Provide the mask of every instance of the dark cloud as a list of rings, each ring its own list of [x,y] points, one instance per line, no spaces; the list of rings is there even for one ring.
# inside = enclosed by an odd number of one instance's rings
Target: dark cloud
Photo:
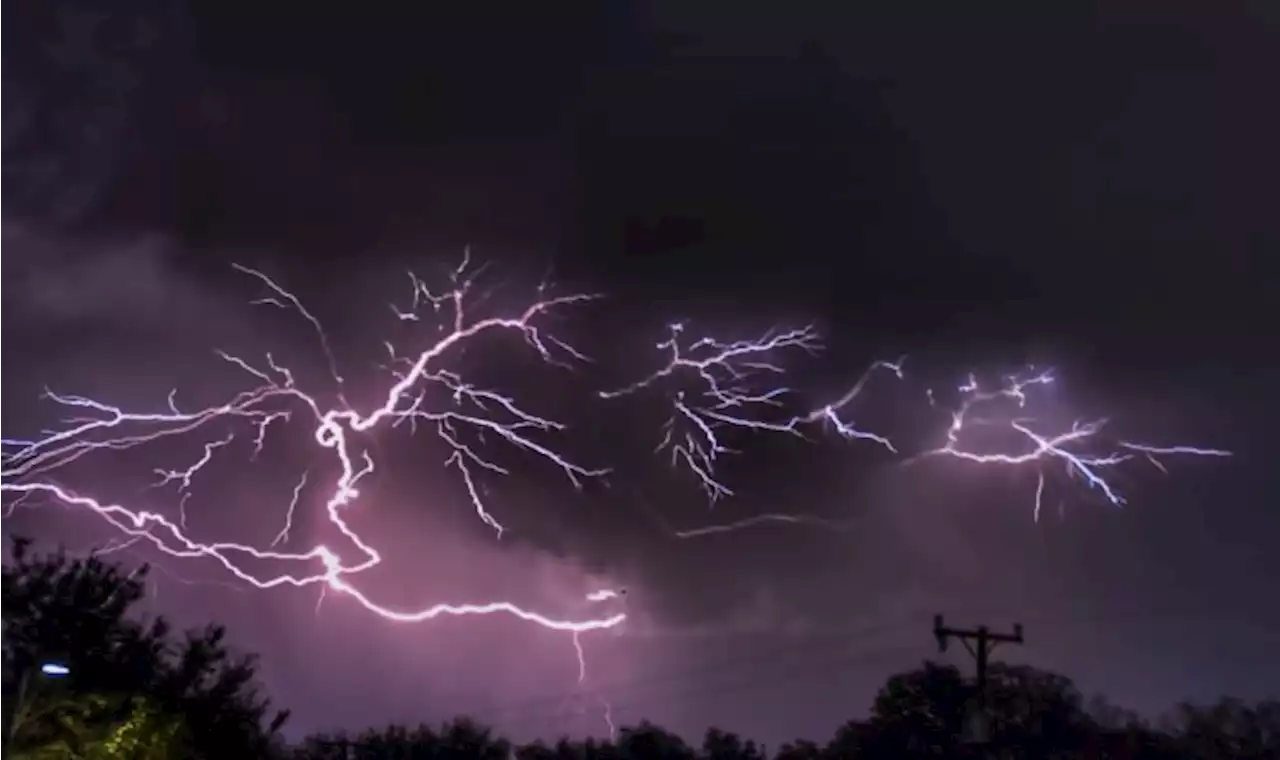
[[[151,145],[157,123],[167,121],[164,105],[180,92],[197,89],[189,24],[182,4],[134,3],[125,9],[85,0],[54,6],[27,4],[14,7],[11,27],[24,31],[5,34],[4,73],[4,171],[7,215],[21,214],[24,220],[74,227],[100,222],[112,188]]]
[[[1268,434],[1275,369],[1265,348],[1275,281],[1258,262],[1273,243],[1274,117],[1258,94],[1263,31],[1225,16],[1152,25],[1086,17],[918,18],[889,12],[832,18],[813,10],[725,25],[694,7],[523,16],[499,29],[475,13],[416,10],[374,21],[280,5],[246,20],[229,4],[182,11],[25,16],[21,46],[5,48],[4,435],[50,425],[53,409],[32,403],[43,386],[158,410],[174,386],[181,404],[213,403],[253,382],[212,350],[287,362],[306,388],[338,403],[315,329],[295,312],[249,303],[268,293],[229,263],[256,267],[296,293],[324,324],[351,401],[364,409],[388,386],[382,340],[420,349],[436,326],[398,321],[388,305],[412,295],[407,271],[441,282],[470,242],[477,259],[493,260],[484,309],[512,309],[543,280],[605,291],[610,299],[563,315],[555,330],[597,361],[567,372],[542,366],[517,339],[479,342],[460,357],[468,377],[509,391],[570,428],[547,439],[582,462],[614,469],[578,492],[552,467],[488,440],[510,476],[480,479],[488,505],[510,529],[500,538],[481,522],[436,437],[382,429],[363,439],[378,463],[349,517],[386,555],[359,588],[393,606],[507,596],[567,616],[624,608],[630,618],[620,630],[585,636],[589,681],[580,689],[572,640],[503,618],[408,625],[383,622],[343,596],[310,589],[252,593],[210,563],[159,560],[150,605],[186,624],[225,621],[241,646],[261,653],[270,692],[297,715],[294,731],[473,713],[521,736],[600,732],[599,695],[612,699],[623,722],[645,716],[693,734],[712,721],[771,741],[820,733],[864,709],[882,677],[934,653],[928,631],[935,611],[976,623],[1026,622],[1029,644],[1007,656],[1056,667],[1147,711],[1177,696],[1252,695],[1276,680],[1265,669],[1278,621],[1265,601],[1277,569],[1258,541],[1276,532]],[[739,495],[710,507],[691,478],[652,454],[671,403],[669,392],[607,405],[593,395],[654,368],[664,327],[675,319],[734,337],[790,321],[819,324],[829,351],[786,361],[798,400],[836,395],[875,357],[908,353],[908,380],[873,387],[858,419],[895,430],[904,455],[939,444],[947,413],[924,404],[923,388],[945,391],[972,369],[998,375],[1029,359],[1061,367],[1056,414],[1109,417],[1123,434],[1213,442],[1239,451],[1232,462],[1196,462],[1124,476],[1131,504],[1119,510],[1053,480],[1061,500],[1032,522],[1033,477],[936,461],[905,467],[889,453],[851,442],[736,435],[721,471]],[[332,466],[317,461],[311,430],[296,419],[256,464],[244,445],[216,461],[189,518],[202,537],[271,542],[299,472],[316,467],[292,542],[343,542],[317,513]],[[176,495],[149,487],[154,468],[184,466],[202,453],[196,437],[139,456],[105,457],[73,473],[115,497],[173,513]],[[109,541],[105,524],[69,509],[23,509],[4,527],[83,549]],[[682,539],[672,533],[781,511],[839,521],[841,530],[775,523]],[[600,587],[627,587],[626,599],[593,606],[584,595]],[[131,546],[125,561],[157,560],[155,552]]]

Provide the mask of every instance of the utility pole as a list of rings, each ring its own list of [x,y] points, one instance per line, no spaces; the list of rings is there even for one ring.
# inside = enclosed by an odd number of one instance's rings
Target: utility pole
[[[994,632],[984,625],[974,629],[955,629],[944,626],[943,615],[937,614],[934,621],[934,633],[941,653],[946,651],[948,640],[954,638],[959,640],[976,660],[977,705],[975,738],[979,741],[985,741],[987,737],[985,720],[986,714],[987,671],[991,652],[998,643],[1024,644],[1023,629],[1022,624],[1014,624],[1012,633],[1000,633]]]

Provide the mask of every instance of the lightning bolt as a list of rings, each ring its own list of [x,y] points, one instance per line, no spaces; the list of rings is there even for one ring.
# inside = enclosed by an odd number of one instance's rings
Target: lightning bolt
[[[546,362],[560,364],[583,356],[539,329],[539,319],[550,311],[590,301],[597,296],[582,294],[542,298],[515,315],[472,319],[465,306],[477,273],[469,273],[470,251],[451,275],[452,289],[437,293],[412,274],[413,301],[403,314],[417,316],[419,308],[430,305],[435,312],[452,312],[433,343],[416,354],[400,355],[390,343],[392,382],[378,405],[361,413],[346,403],[341,391],[344,381],[320,320],[293,295],[260,271],[236,264],[235,269],[259,280],[271,293],[256,302],[296,311],[313,326],[338,389],[339,406],[329,406],[297,385],[294,374],[267,354],[259,363],[219,350],[217,356],[243,371],[252,384],[220,404],[185,411],[178,406],[176,389],[169,394],[165,411],[129,411],[99,400],[47,391],[44,396],[71,414],[61,428],[30,440],[3,439],[0,492],[15,504],[31,496],[90,511],[119,531],[127,543],[146,541],[165,554],[179,558],[209,558],[220,564],[232,577],[259,589],[314,586],[345,595],[372,613],[391,622],[414,623],[449,616],[506,614],[549,629],[572,632],[577,647],[579,634],[618,626],[627,617],[622,613],[574,621],[548,616],[503,600],[478,603],[440,603],[418,609],[395,609],[379,604],[355,584],[359,575],[381,563],[383,557],[348,522],[343,513],[360,505],[360,482],[376,469],[372,456],[356,442],[355,435],[381,427],[428,424],[453,451],[446,464],[459,472],[478,517],[501,536],[502,524],[486,509],[476,479],[480,470],[503,475],[507,470],[461,440],[462,430],[498,439],[555,465],[575,487],[607,471],[577,465],[537,440],[538,435],[562,430],[564,425],[526,411],[511,397],[473,385],[445,366],[450,356],[480,334],[505,331],[517,334]],[[71,464],[96,453],[175,443],[215,427],[235,430],[227,437],[206,437],[201,458],[185,469],[155,469],[160,478],[154,487],[175,486],[184,501],[198,488],[204,468],[248,434],[254,456],[258,455],[273,427],[299,421],[310,422],[310,438],[319,451],[338,463],[336,479],[324,484],[323,514],[350,545],[346,551],[324,544],[293,552],[276,549],[288,541],[294,514],[312,469],[302,474],[289,499],[283,527],[267,549],[249,543],[201,542],[187,532],[184,517],[176,522],[162,514],[102,500],[54,481]],[[451,403],[434,407],[427,401],[431,390],[443,391]],[[287,569],[274,575],[260,573],[263,562]]]
[[[580,635],[581,631],[572,631],[572,641],[576,655],[577,669],[577,687],[580,692],[586,688],[587,674],[586,653]],[[613,707],[611,702],[601,693],[597,691],[595,697],[602,710],[601,716],[606,726],[611,740],[616,738],[617,728],[613,718]],[[588,593],[585,598],[589,603],[598,603],[613,600],[620,600],[627,591],[608,588],[603,588]]]
[[[686,539],[733,532],[756,526],[770,524],[807,525],[834,531],[844,531],[850,527],[850,523],[815,516],[783,513],[767,513],[730,522],[707,525],[696,528],[674,531],[673,535],[678,538]]]
[[[216,357],[242,371],[247,387],[220,404],[191,408],[179,404],[177,388],[170,392],[161,411],[130,411],[96,399],[47,391],[43,396],[69,414],[59,428],[28,439],[0,439],[0,488],[8,516],[21,502],[43,500],[91,511],[122,534],[117,551],[145,541],[170,557],[212,559],[234,578],[254,588],[305,587],[344,595],[384,620],[411,624],[444,617],[506,614],[548,629],[570,633],[577,660],[579,687],[585,686],[587,665],[581,634],[622,625],[625,612],[570,619],[547,616],[506,601],[440,603],[416,609],[392,608],[378,603],[356,585],[360,575],[382,563],[382,555],[347,521],[346,512],[361,506],[361,483],[377,469],[373,456],[358,440],[375,429],[403,430],[410,436],[426,426],[451,450],[444,466],[457,472],[478,519],[501,537],[505,527],[486,506],[479,476],[509,472],[478,447],[486,439],[499,439],[556,467],[575,488],[609,470],[578,465],[541,441],[566,426],[526,410],[514,397],[471,384],[450,361],[480,334],[505,332],[518,335],[545,363],[565,367],[588,358],[539,326],[549,312],[591,301],[595,294],[547,296],[545,284],[529,307],[509,316],[471,317],[478,271],[470,271],[470,249],[439,292],[410,272],[410,303],[389,306],[400,323],[417,326],[433,315],[438,330],[425,348],[405,353],[386,341],[388,389],[372,407],[360,410],[347,401],[343,377],[321,321],[297,298],[261,271],[235,264],[237,270],[259,281],[269,294],[252,302],[300,314],[314,330],[337,390],[335,405],[300,387],[292,370],[267,353],[258,361],[219,350]],[[725,443],[731,431],[771,432],[804,438],[808,428],[821,426],[845,439],[871,442],[895,454],[899,449],[886,436],[858,427],[852,415],[871,378],[888,371],[902,380],[902,361],[876,361],[837,399],[811,409],[794,403],[777,356],[789,350],[815,354],[822,348],[815,328],[775,329],[753,339],[726,343],[709,337],[686,341],[684,323],[675,323],[657,348],[667,359],[658,369],[630,385],[598,394],[607,400],[676,385],[657,451],[669,453],[673,467],[691,472],[712,502],[734,493],[715,473],[718,462],[735,451]],[[973,376],[958,389],[962,403],[952,412],[942,445],[906,461],[945,456],[975,464],[1034,467],[1038,478],[1034,501],[1037,520],[1045,489],[1046,466],[1057,465],[1117,506],[1125,501],[1103,474],[1133,459],[1144,459],[1164,472],[1163,457],[1182,455],[1226,457],[1229,451],[1188,446],[1157,446],[1125,440],[1104,441],[1105,419],[1056,428],[1028,413],[1029,399],[1054,381],[1052,373],[1031,371],[988,391]],[[199,541],[187,530],[186,505],[207,482],[209,464],[246,444],[252,461],[276,431],[303,424],[317,453],[338,466],[328,480],[314,464],[302,472],[287,499],[282,493],[283,525],[265,548],[252,543]],[[94,455],[184,442],[197,437],[202,455],[187,467],[155,467],[152,489],[171,489],[179,497],[177,518],[96,497],[63,484],[72,465]],[[346,546],[317,545],[293,550],[291,528],[307,491],[323,493],[321,512]],[[726,532],[771,522],[845,527],[818,517],[772,514],[676,533],[681,539]],[[591,604],[620,599],[620,590],[598,589],[585,597]],[[611,735],[612,707],[600,696]],[[988,439],[992,430],[1004,431],[994,445]],[[285,571],[264,573],[264,565]]]
[[[896,452],[894,445],[886,437],[860,428],[847,415],[874,373],[887,370],[902,378],[901,361],[876,361],[839,399],[800,414],[787,415],[784,400],[793,390],[777,381],[786,372],[774,358],[780,351],[798,349],[813,356],[823,348],[813,326],[784,330],[773,329],[754,339],[726,343],[706,336],[683,345],[684,323],[676,323],[669,326],[670,336],[655,347],[668,355],[664,366],[628,386],[600,393],[600,398],[613,399],[635,394],[682,375],[691,376],[695,382],[694,390],[676,390],[673,400],[673,412],[663,425],[664,435],[654,451],[669,451],[673,467],[689,469],[712,502],[735,494],[715,473],[716,462],[724,455],[737,453],[722,442],[720,434],[726,427],[780,433],[803,437],[804,427],[823,422],[844,438],[870,441]]]
[[[923,458],[946,456],[981,465],[1028,466],[1036,469],[1037,483],[1033,502],[1035,519],[1039,520],[1046,484],[1046,466],[1055,463],[1063,467],[1068,477],[1082,481],[1113,505],[1122,506],[1126,499],[1104,476],[1105,472],[1137,457],[1142,457],[1164,473],[1168,471],[1158,457],[1173,455],[1228,457],[1233,454],[1226,450],[1188,446],[1157,446],[1125,440],[1104,441],[1102,433],[1109,420],[1077,421],[1056,432],[1045,432],[1043,423],[1027,411],[1034,392],[1055,383],[1053,370],[1039,371],[1032,368],[1025,372],[1005,377],[1003,383],[986,391],[973,373],[957,389],[962,401],[951,414],[951,423],[945,433],[946,444],[908,460],[908,464]],[[1003,442],[1011,437],[990,431],[1011,431],[1020,448],[1014,451],[993,451],[976,448],[979,443]],[[938,405],[931,390],[927,395],[931,404]]]

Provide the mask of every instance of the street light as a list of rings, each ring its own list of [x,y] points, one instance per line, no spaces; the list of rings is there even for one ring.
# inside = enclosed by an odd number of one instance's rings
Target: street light
[[[12,743],[18,727],[20,713],[26,700],[32,674],[32,668],[25,668],[20,671],[18,679],[16,694],[12,700],[6,700],[4,713],[5,727],[3,738],[4,744],[4,754],[8,754],[9,747]],[[43,662],[39,668],[39,673],[45,677],[54,678],[61,678],[70,674],[70,668],[60,663],[54,662]]]

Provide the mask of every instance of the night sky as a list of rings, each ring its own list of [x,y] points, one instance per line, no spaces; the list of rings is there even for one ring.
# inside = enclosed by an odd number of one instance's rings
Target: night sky
[[[353,407],[376,407],[390,386],[384,339],[408,355],[438,336],[436,322],[396,320],[413,291],[406,271],[443,285],[469,245],[473,263],[486,262],[476,314],[522,310],[544,280],[558,293],[603,292],[608,298],[556,312],[547,329],[594,360],[569,370],[545,365],[517,336],[477,341],[449,361],[472,382],[506,392],[568,429],[538,439],[584,466],[613,468],[577,489],[553,464],[493,440],[470,440],[511,472],[477,474],[486,505],[507,528],[501,539],[477,517],[435,431],[382,427],[358,442],[378,464],[346,514],[385,560],[352,582],[380,603],[406,608],[508,597],[558,617],[629,616],[620,628],[582,635],[589,675],[579,686],[571,638],[503,615],[394,624],[319,586],[256,591],[209,560],[174,560],[139,542],[114,557],[155,563],[148,608],[190,626],[220,621],[238,647],[261,654],[264,685],[294,715],[288,733],[473,714],[514,737],[603,734],[602,697],[622,724],[646,718],[692,736],[711,723],[768,741],[827,736],[843,720],[864,715],[883,678],[938,654],[929,627],[939,611],[956,625],[1024,623],[1028,642],[999,656],[1065,672],[1083,688],[1153,715],[1179,698],[1262,697],[1279,682],[1280,489],[1274,472],[1280,276],[1280,112],[1271,72],[1280,71],[1280,26],[1265,4],[1084,12],[794,6],[768,13],[728,3],[575,3],[446,11],[408,4],[339,5],[71,1],[7,5],[4,44],[4,437],[28,438],[57,423],[58,409],[36,401],[43,386],[159,414],[171,387],[191,406],[223,402],[253,380],[213,354],[217,348],[260,362],[267,350],[327,406],[339,403],[316,332],[296,313],[249,303],[272,293],[230,264],[254,267],[297,296],[323,324]],[[817,326],[826,350],[778,354],[799,409],[839,396],[873,360],[907,356],[903,379],[875,377],[857,404],[856,418],[892,438],[900,454],[812,427],[807,439],[728,430],[720,476],[736,493],[711,505],[693,475],[653,451],[688,375],[622,400],[597,396],[661,368],[667,325],[678,320],[690,338],[748,339],[773,326]],[[1231,449],[1233,458],[1166,457],[1167,475],[1141,461],[1108,472],[1129,501],[1120,509],[1053,469],[1040,519],[1034,520],[1035,469],[903,460],[944,443],[949,417],[928,405],[925,389],[948,395],[973,372],[995,378],[1032,364],[1055,367],[1054,419],[1103,418],[1123,438]],[[253,461],[246,431],[197,478],[185,510],[195,539],[270,544],[301,471],[315,472],[286,545],[350,547],[322,517],[331,462],[301,417],[271,434]],[[176,516],[180,494],[152,487],[155,468],[186,468],[222,428],[121,452],[100,452],[44,477],[76,491]],[[113,529],[90,511],[35,500],[14,511],[3,528],[83,552],[113,540]],[[779,523],[680,539],[678,532],[779,512],[821,516],[840,528]],[[592,605],[585,593],[625,586],[625,599]],[[940,656],[968,669],[965,652]]]

